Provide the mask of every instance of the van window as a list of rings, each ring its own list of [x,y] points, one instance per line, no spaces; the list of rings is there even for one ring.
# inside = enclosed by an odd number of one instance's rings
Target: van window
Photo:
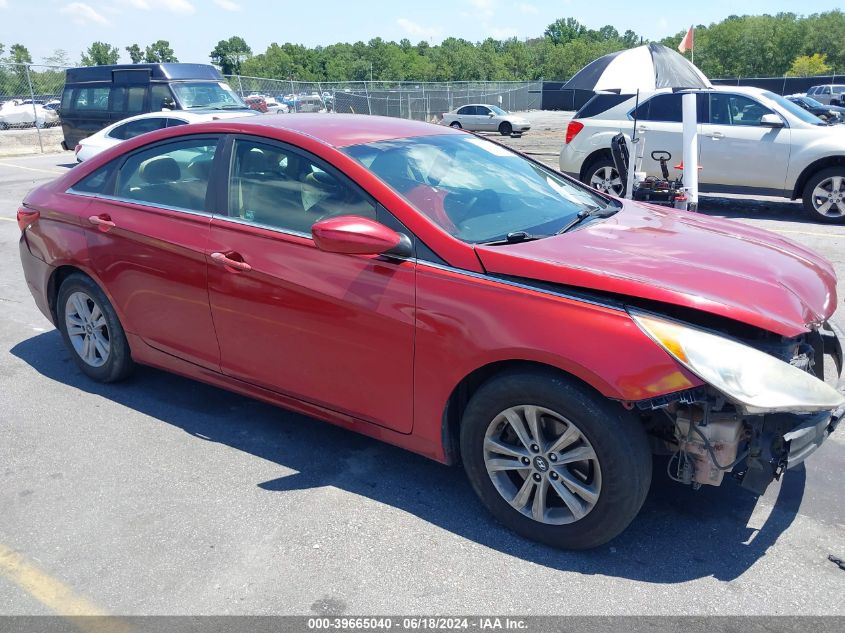
[[[87,111],[97,110],[104,111],[108,111],[109,107],[109,103],[110,87],[88,87],[86,88],[77,88],[75,96],[73,100],[72,109],[76,110]]]
[[[129,115],[139,114],[145,112],[144,104],[146,93],[146,87],[142,86],[136,86],[134,87],[118,87],[112,88],[112,111]]]
[[[153,84],[151,88],[151,96],[150,111],[159,111],[165,109],[176,109],[175,101],[172,93],[168,85],[164,84]]]

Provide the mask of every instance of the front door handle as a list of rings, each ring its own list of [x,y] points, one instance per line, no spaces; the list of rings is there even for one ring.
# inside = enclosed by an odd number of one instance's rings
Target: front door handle
[[[88,222],[98,227],[99,230],[103,232],[107,232],[117,225],[113,222],[108,214],[101,214],[88,217]]]
[[[720,139],[724,138],[724,134],[720,132],[713,132],[709,134],[706,135],[714,139]]]
[[[229,255],[219,252],[211,253],[211,259],[217,263],[234,270],[242,272],[249,272],[252,268],[250,265],[243,261],[232,259]],[[234,253],[229,254],[234,256]]]

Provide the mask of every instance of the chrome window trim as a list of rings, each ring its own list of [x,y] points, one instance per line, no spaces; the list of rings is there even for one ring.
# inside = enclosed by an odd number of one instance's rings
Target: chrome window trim
[[[212,217],[213,213],[206,211],[199,211],[165,205],[150,203],[138,200],[100,194],[94,194],[76,191],[71,187],[65,191],[65,193],[82,197],[94,198],[108,201],[126,203],[134,206],[141,206],[170,211],[174,211],[191,215],[206,217]]]
[[[286,235],[305,238],[313,241],[313,236],[309,233],[305,233],[288,229],[283,229],[279,227],[269,225],[254,221],[247,220],[242,218],[225,215],[218,213],[211,214],[213,219],[220,220],[242,225],[255,227]]]

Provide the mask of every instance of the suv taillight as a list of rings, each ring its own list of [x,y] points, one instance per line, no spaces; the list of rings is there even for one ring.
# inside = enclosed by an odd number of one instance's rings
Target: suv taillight
[[[40,213],[39,211],[30,209],[22,206],[17,210],[17,223],[21,231],[23,231],[29,226],[39,219]]]
[[[565,143],[569,144],[580,131],[584,128],[584,124],[577,120],[573,120],[569,122],[566,132],[565,139]]]
[[[77,144],[74,149],[74,150],[75,155],[79,155],[78,154],[82,148],[81,144]]]

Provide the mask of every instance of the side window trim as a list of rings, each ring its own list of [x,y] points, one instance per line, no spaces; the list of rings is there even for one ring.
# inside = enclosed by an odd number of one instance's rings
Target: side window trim
[[[73,185],[67,189],[66,193],[87,197],[109,200],[153,208],[176,211],[193,215],[212,216],[216,196],[213,192],[218,188],[209,185],[222,179],[216,176],[219,170],[218,162],[221,152],[221,143],[226,136],[217,134],[197,134],[168,139],[153,144],[140,147],[127,154],[117,158],[100,168],[112,169],[103,193],[91,193],[74,190]],[[203,210],[190,209],[137,200],[116,195],[116,187],[118,175],[128,160],[139,153],[173,144],[183,142],[187,140],[216,140],[217,144],[213,161]],[[93,174],[93,173],[80,179],[76,184]]]

